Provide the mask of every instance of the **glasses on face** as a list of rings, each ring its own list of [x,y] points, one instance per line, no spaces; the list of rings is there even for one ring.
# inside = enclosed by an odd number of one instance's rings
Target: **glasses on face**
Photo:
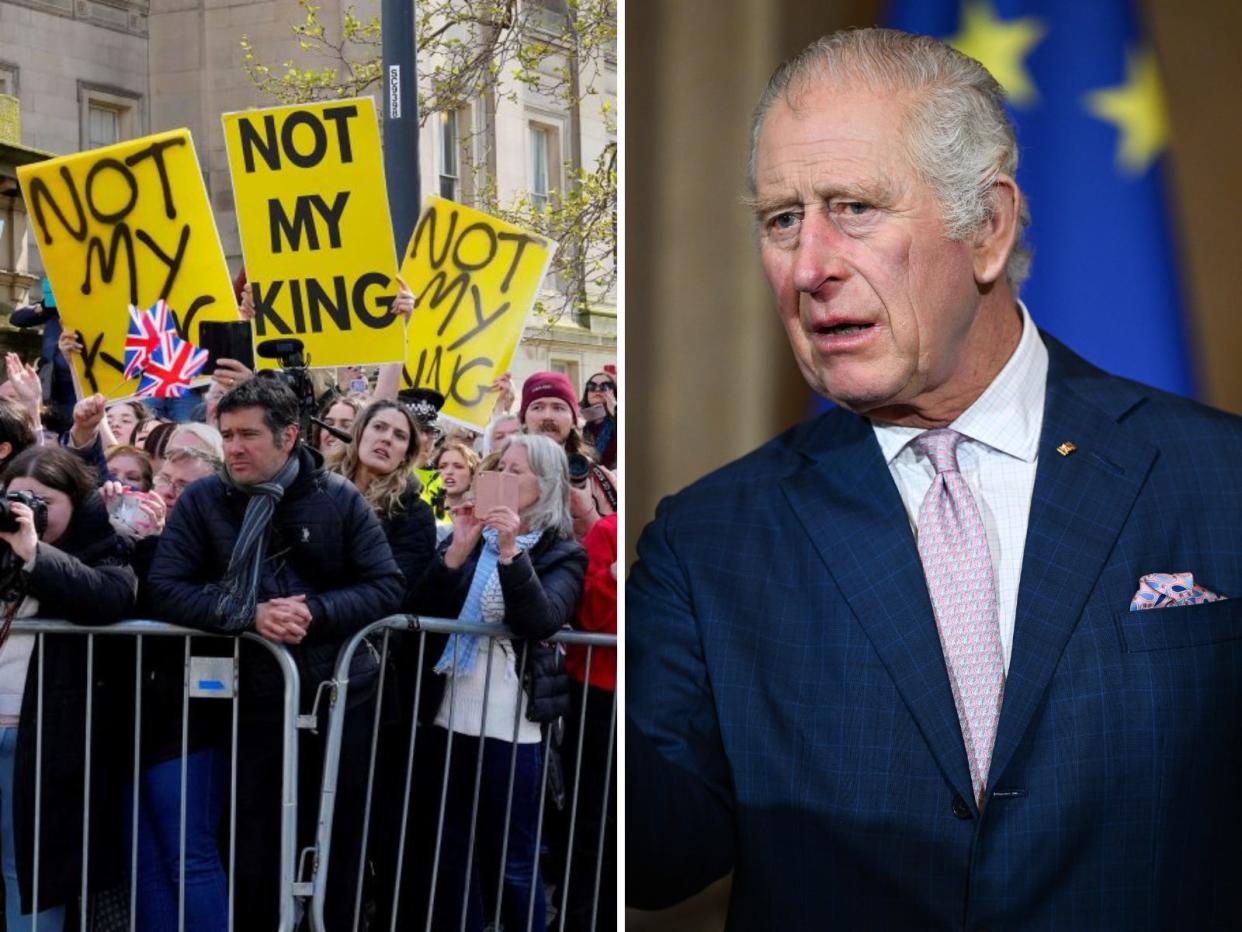
[[[170,489],[178,496],[187,488],[190,483],[185,481],[178,480],[174,481],[163,475],[157,474],[153,480],[153,487],[162,487]]]
[[[593,391],[598,392],[602,392],[608,390],[615,390],[615,386],[614,383],[608,382],[600,382],[588,381],[585,386],[585,391],[589,392]]]

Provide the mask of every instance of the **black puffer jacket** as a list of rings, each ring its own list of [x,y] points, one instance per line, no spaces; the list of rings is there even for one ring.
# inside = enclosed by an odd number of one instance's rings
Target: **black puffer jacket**
[[[300,472],[275,509],[256,601],[262,602],[275,597],[305,594],[313,618],[303,643],[290,648],[301,675],[303,708],[306,712],[320,682],[331,677],[339,648],[355,631],[398,610],[405,584],[379,521],[355,487],[339,475],[322,472],[307,451],[299,445]],[[151,604],[157,607],[163,621],[214,632],[226,631],[217,607],[222,593],[219,583],[227,569],[250,498],[215,476],[197,481],[182,494],[162,535],[148,577]],[[243,663],[242,695],[272,700],[282,694],[282,678],[273,664]],[[350,676],[365,683],[377,667],[370,651],[357,651]],[[351,703],[366,698],[366,690],[350,690]]]
[[[435,522],[430,506],[420,498],[419,490],[410,485],[401,499],[402,509],[388,518],[381,518],[382,525],[398,567],[406,581],[406,591],[402,602],[408,602],[409,594],[435,556],[436,544]]]
[[[86,636],[48,635],[44,637],[43,658],[40,875],[40,903],[44,908],[68,902],[80,892],[83,800],[85,788],[85,717],[88,688]],[[93,493],[75,511],[65,534],[54,545],[39,543],[35,564],[28,576],[28,595],[39,600],[38,617],[91,625],[107,625],[131,616],[137,581],[128,564],[129,542],[113,531],[100,495]],[[124,866],[116,856],[116,839],[121,837],[122,786],[132,775],[115,755],[132,725],[124,715],[125,697],[134,682],[132,644],[125,638],[95,637],[90,685],[92,702],[91,779],[91,889],[100,890],[119,880]],[[30,909],[32,892],[39,650],[36,646],[28,667],[15,758],[14,833],[24,910]]]
[[[534,546],[507,565],[497,565],[505,606],[504,624],[517,635],[531,640],[533,648],[574,619],[587,564],[586,552],[575,540],[559,538],[554,530],[546,530]],[[464,604],[482,548],[481,541],[464,565],[456,570],[446,567],[443,557],[452,540],[451,534],[439,547],[435,558],[411,593],[407,610],[434,617],[457,618]],[[534,650],[528,663],[528,695],[527,718],[544,723],[564,714],[569,702],[569,679],[562,673],[556,674],[546,651]],[[447,636],[431,634],[424,651],[419,718],[424,725],[432,723],[442,698],[447,678],[432,672],[447,643]]]

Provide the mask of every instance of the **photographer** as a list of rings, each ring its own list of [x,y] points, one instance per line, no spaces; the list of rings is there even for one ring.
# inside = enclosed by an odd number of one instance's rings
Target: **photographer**
[[[4,601],[0,640],[13,619],[37,616],[93,625],[109,624],[128,616],[134,604],[136,579],[128,564],[129,545],[113,531],[93,476],[77,456],[59,447],[30,448],[11,461],[0,476],[6,490],[2,569]],[[43,638],[39,928],[53,931],[61,927],[64,906],[78,896],[81,884],[85,753],[86,639],[53,635]],[[9,930],[28,928],[28,920],[20,917],[32,908],[37,722],[39,678],[31,674],[39,662],[37,635],[11,634],[0,653],[0,794],[5,811],[3,840],[6,905]],[[95,767],[91,784],[91,887],[98,891],[120,880],[123,862],[115,856],[116,838],[121,837],[119,768]],[[92,694],[95,728],[91,743],[93,758],[113,751],[125,739],[110,682],[133,681],[118,658],[119,644],[96,644]]]
[[[615,474],[592,460],[593,449],[586,443],[578,427],[579,409],[570,380],[563,373],[539,371],[524,381],[519,416],[526,434],[539,434],[550,438],[562,446],[568,456],[571,481],[573,485],[570,504],[575,536],[580,542],[600,518],[617,510],[617,480]]]

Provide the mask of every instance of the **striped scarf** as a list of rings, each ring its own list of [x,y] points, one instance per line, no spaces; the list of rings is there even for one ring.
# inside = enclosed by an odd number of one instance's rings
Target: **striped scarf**
[[[220,584],[223,591],[215,609],[225,631],[241,631],[252,625],[255,619],[259,573],[266,556],[269,527],[276,506],[301,470],[296,449],[284,466],[270,481],[250,485],[235,483],[226,476],[225,481],[233,488],[250,496],[240,531],[232,552],[228,568]]]
[[[464,622],[483,622],[483,596],[489,582],[498,572],[499,553],[498,548],[498,532],[487,527],[482,533],[484,543],[477,562],[469,589],[458,620]],[[472,634],[452,634],[433,670],[438,674],[469,675],[474,668],[480,643],[485,638]],[[540,539],[541,531],[517,536],[517,544],[521,550],[526,551]]]

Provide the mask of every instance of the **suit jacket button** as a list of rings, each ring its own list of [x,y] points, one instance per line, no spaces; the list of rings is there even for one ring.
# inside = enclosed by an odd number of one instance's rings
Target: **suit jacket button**
[[[964,799],[959,795],[955,795],[952,802],[951,806],[953,814],[958,818],[962,820],[970,820],[973,816],[970,807]]]

